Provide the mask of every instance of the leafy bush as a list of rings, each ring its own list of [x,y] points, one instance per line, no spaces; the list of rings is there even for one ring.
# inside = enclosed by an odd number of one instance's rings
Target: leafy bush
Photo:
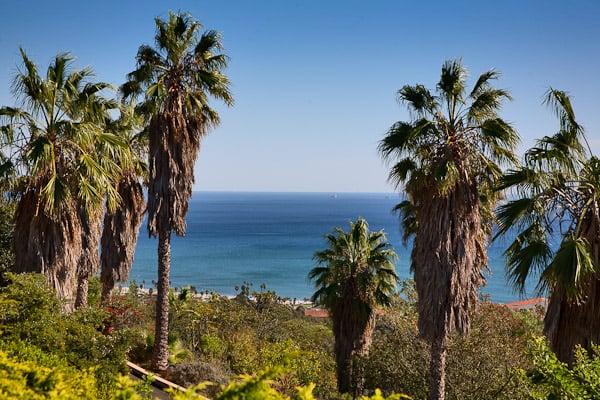
[[[600,346],[594,347],[591,354],[581,347],[576,348],[574,363],[571,368],[560,361],[550,349],[544,337],[537,337],[530,342],[529,352],[533,359],[533,367],[527,374],[524,369],[521,372],[524,380],[531,384],[531,389],[528,395],[533,400],[591,400],[600,398]]]
[[[105,336],[105,322],[109,316],[105,311],[92,307],[69,314],[61,313],[61,305],[52,291],[47,285],[44,276],[35,274],[7,274],[10,284],[0,290],[0,340],[4,343],[13,343],[26,342],[43,352],[58,357],[68,365],[83,371],[93,368],[100,397],[105,397],[114,389],[118,374],[125,371],[125,356],[131,342],[131,333],[127,330],[119,330]]]
[[[275,387],[288,395],[293,395],[296,386],[318,382],[315,392],[321,397],[326,397],[335,392],[335,366],[333,358],[333,338],[328,322],[310,320],[299,315],[292,306],[285,304],[272,292],[264,292],[259,295],[253,292],[252,297],[261,301],[249,301],[247,293],[232,300],[221,296],[214,295],[206,301],[195,298],[179,299],[173,296],[174,304],[171,320],[173,335],[182,340],[183,344],[192,351],[197,359],[208,362],[223,371],[231,371],[231,374],[250,374],[256,371],[281,365],[287,365],[287,372],[277,377]]]
[[[7,283],[4,276],[7,272],[11,271],[14,265],[13,234],[15,204],[13,201],[2,198],[0,201],[0,285],[6,285]]]
[[[296,388],[293,395],[289,396],[279,391],[274,387],[275,383],[281,376],[285,375],[285,369],[281,368],[269,368],[255,375],[247,375],[243,376],[226,386],[215,398],[217,400],[315,400],[313,393],[315,385],[311,384],[305,386],[301,386]],[[189,389],[186,393],[176,392],[172,392],[172,396],[174,400],[206,400],[203,394],[209,384],[202,383]],[[379,390],[372,396],[363,396],[358,400],[410,400],[410,397],[398,394],[394,394],[387,397],[383,396]]]
[[[531,367],[531,358],[527,353],[527,342],[533,335],[541,333],[540,318],[530,312],[514,312],[503,306],[489,303],[482,303],[474,317],[471,332],[467,337],[451,337],[447,362],[447,399],[518,399],[526,397],[527,387],[519,377],[516,370]],[[407,393],[417,399],[427,398],[429,355],[427,345],[418,338],[417,317],[413,302],[399,300],[392,310],[384,314],[377,325],[370,354],[363,361],[366,374],[366,387],[371,389],[380,388],[387,393]]]
[[[54,399],[76,400],[83,399],[96,400],[97,396],[94,374],[92,370],[79,370],[68,365],[60,358],[50,356],[33,347],[21,342],[18,345],[19,358],[0,349],[0,398],[5,399],[39,400]]]

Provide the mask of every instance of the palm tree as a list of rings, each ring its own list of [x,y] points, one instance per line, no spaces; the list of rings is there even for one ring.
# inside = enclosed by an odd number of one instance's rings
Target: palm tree
[[[183,237],[186,230],[185,218],[194,180],[194,165],[197,158],[201,139],[220,122],[219,115],[209,104],[209,98],[223,100],[228,106],[233,104],[228,78],[222,72],[227,63],[227,57],[219,53],[222,48],[220,35],[214,31],[207,31],[199,36],[200,24],[189,15],[170,13],[167,20],[156,19],[155,49],[145,44],[137,52],[137,69],[128,75],[128,81],[121,88],[126,98],[143,95],[143,100],[138,108],[148,118],[149,148],[148,229],[151,236],[158,237],[158,269],[155,342],[152,366],[159,371],[166,369],[168,364],[168,303],[171,231]]]
[[[361,390],[361,381],[354,358],[368,354],[374,328],[377,307],[389,305],[396,288],[398,280],[394,264],[396,254],[388,242],[383,231],[370,232],[367,221],[361,218],[350,224],[350,229],[347,233],[340,227],[326,237],[328,248],[314,254],[317,265],[309,272],[309,278],[314,282],[316,290],[312,297],[313,302],[326,308],[332,316],[337,368],[338,389],[342,394],[352,391],[356,396]]]
[[[573,351],[576,344],[591,349],[591,343],[600,344],[600,240],[600,160],[594,156],[589,148],[582,128],[577,122],[569,96],[563,91],[550,89],[544,102],[553,108],[560,120],[558,133],[539,139],[535,146],[526,152],[522,166],[507,173],[500,188],[512,188],[515,198],[499,208],[498,213],[500,224],[499,235],[516,232],[516,238],[506,251],[509,275],[517,290],[524,291],[526,281],[532,275],[539,277],[538,288],[540,292],[550,291],[549,303],[544,323],[544,329],[552,348],[560,360],[570,364],[573,360]],[[560,243],[554,243],[556,236],[560,236]]]
[[[491,229],[494,204],[497,196],[493,190],[496,181],[501,175],[500,164],[513,162],[515,158],[513,150],[518,141],[518,136],[511,126],[497,115],[503,100],[511,98],[508,92],[491,86],[492,81],[498,78],[499,73],[492,70],[480,75],[471,91],[467,92],[467,72],[460,60],[446,61],[442,68],[441,77],[433,94],[423,85],[405,86],[398,91],[398,101],[407,105],[412,119],[407,122],[396,122],[378,147],[384,159],[394,162],[389,178],[398,188],[403,184],[408,200],[397,207],[403,213],[409,229],[406,233],[414,235],[411,263],[418,295],[419,333],[431,346],[429,399],[443,399],[445,395],[445,372],[447,339],[452,330],[467,335],[470,325],[470,318],[477,301],[477,290],[485,281],[482,273],[488,264],[486,250]]]
[[[109,85],[90,81],[93,72],[88,68],[74,71],[72,67],[73,58],[67,54],[58,54],[48,68],[45,78],[41,77],[36,66],[21,48],[23,67],[16,75],[13,86],[14,95],[20,100],[22,107],[5,107],[0,110],[0,116],[7,123],[2,130],[11,138],[10,149],[15,152],[16,167],[22,175],[16,187],[20,195],[15,218],[15,268],[17,272],[43,272],[61,299],[65,299],[66,310],[71,308],[78,267],[82,256],[82,228],[81,211],[92,212],[99,207],[107,195],[113,206],[119,200],[111,182],[119,167],[100,148],[108,149],[119,147],[117,138],[103,130],[103,122],[109,110],[115,107],[114,102],[103,98],[100,94]]]
[[[109,130],[121,137],[126,144],[127,154],[120,157],[121,175],[117,185],[117,191],[121,200],[119,207],[111,211],[108,207],[104,217],[101,241],[101,279],[102,285],[101,298],[103,303],[107,302],[117,281],[127,281],[133,261],[134,254],[140,227],[146,207],[141,180],[147,175],[147,167],[143,159],[147,148],[146,131],[139,132],[142,122],[139,115],[132,104],[121,104],[121,116],[109,125]]]

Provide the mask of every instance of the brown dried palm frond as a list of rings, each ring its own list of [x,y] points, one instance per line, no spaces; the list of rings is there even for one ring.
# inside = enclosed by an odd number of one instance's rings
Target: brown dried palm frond
[[[478,290],[485,281],[483,273],[487,265],[487,235],[481,216],[476,183],[465,183],[456,186],[448,195],[441,196],[433,190],[423,193],[417,208],[418,223],[411,256],[418,297],[419,329],[422,336],[430,341],[437,337],[443,336],[455,330],[462,334],[468,333],[471,316],[477,302]]]
[[[118,190],[121,200],[120,206],[113,211],[106,210],[101,241],[101,266],[102,300],[107,300],[116,282],[124,281],[128,279],[134,257],[136,243],[146,206],[142,187],[138,179],[132,174],[128,174],[118,183]]]
[[[185,217],[187,213],[189,200],[192,194],[192,188],[194,181],[194,166],[198,155],[200,144],[200,139],[206,132],[207,123],[202,117],[186,115],[184,108],[184,97],[174,97],[167,102],[166,110],[153,118],[150,123],[149,130],[149,174],[152,178],[148,187],[148,230],[153,235],[162,232],[174,230],[178,235],[184,235],[186,230]]]
[[[65,309],[70,310],[73,305],[73,297],[76,281],[76,266],[81,256],[82,249],[81,238],[81,224],[74,201],[62,202],[53,215],[49,215],[46,211],[42,199],[33,187],[21,195],[17,206],[14,232],[15,260],[15,272],[30,272],[41,273],[45,275],[49,283],[56,291],[57,295],[65,301]]]

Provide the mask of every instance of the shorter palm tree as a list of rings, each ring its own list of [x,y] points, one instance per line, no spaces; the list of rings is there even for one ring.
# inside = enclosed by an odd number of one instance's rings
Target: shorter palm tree
[[[362,218],[351,224],[349,232],[337,227],[334,232],[326,236],[328,248],[322,251],[316,252],[314,258],[318,264],[309,272],[309,279],[314,282],[316,290],[312,297],[313,302],[327,309],[330,313],[333,323],[337,369],[338,389],[342,393],[353,391],[355,395],[361,391],[361,381],[356,366],[356,356],[365,356],[369,349],[375,324],[376,308],[389,305],[396,290],[398,279],[395,270],[394,262],[397,256],[387,240],[383,231],[369,232],[367,221]]]

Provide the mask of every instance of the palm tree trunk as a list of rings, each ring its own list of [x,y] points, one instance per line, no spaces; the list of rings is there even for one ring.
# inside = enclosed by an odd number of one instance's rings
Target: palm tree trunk
[[[87,303],[88,295],[89,282],[89,278],[86,274],[82,274],[78,276],[77,283],[77,288],[75,302],[75,308],[78,309],[82,308],[87,307],[88,301]]]
[[[155,340],[153,354],[152,366],[155,371],[163,371],[167,369],[168,365],[168,331],[169,309],[169,301],[168,297],[169,289],[170,261],[170,231],[166,232],[162,231],[159,233],[158,254],[158,276],[155,327]]]
[[[101,278],[102,283],[101,294],[101,304],[106,306],[109,302],[110,297],[113,289],[114,289],[115,284],[114,280],[112,280],[108,281]],[[101,271],[104,272],[104,270]]]
[[[441,335],[433,339],[431,346],[430,375],[428,400],[444,400],[445,396],[446,359],[447,351],[446,335]]]
[[[555,288],[551,293],[546,314],[544,320],[544,332],[548,339],[551,348],[561,361],[571,365],[574,360],[574,348],[579,345],[586,349],[591,350],[593,344],[600,344],[600,274],[595,274],[585,286],[583,291],[584,299],[579,303],[572,301],[561,288]]]
[[[81,244],[82,242],[82,251],[80,259],[77,265],[77,283],[75,303],[75,308],[83,308],[88,306],[88,296],[89,278],[99,270],[100,265],[99,252],[99,248],[102,218],[103,214],[102,209],[94,210],[86,210],[83,205],[79,205],[78,210],[78,214],[81,221],[82,233]]]
[[[335,345],[336,351],[336,370],[338,391],[341,393],[349,393],[351,390],[352,384],[352,344],[349,338],[336,337],[336,341]]]

